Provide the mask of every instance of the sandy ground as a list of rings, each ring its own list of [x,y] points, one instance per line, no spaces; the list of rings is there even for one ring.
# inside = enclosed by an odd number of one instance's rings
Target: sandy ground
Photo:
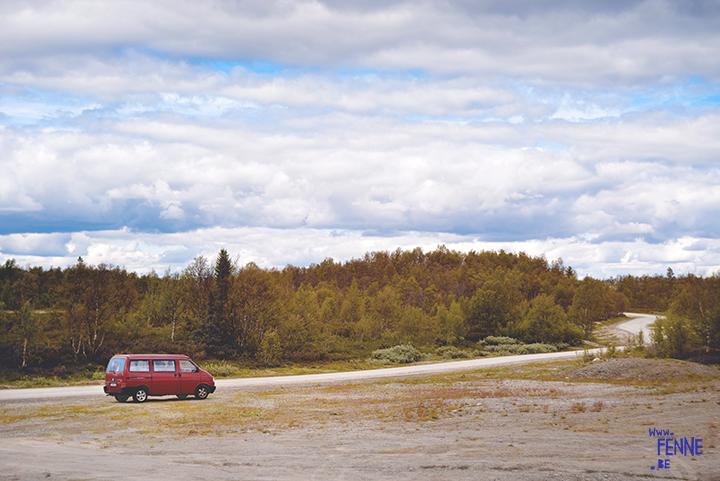
[[[407,378],[300,385],[283,388],[227,388],[203,401],[162,398],[140,404],[81,398],[5,402],[0,405],[0,479],[120,479],[315,480],[534,479],[720,479],[720,376],[717,369],[675,361],[618,359],[581,366],[576,360]],[[658,438],[702,438],[702,454],[657,455]],[[667,430],[674,435],[650,436],[651,429]],[[669,460],[669,469],[657,469],[659,459]]]

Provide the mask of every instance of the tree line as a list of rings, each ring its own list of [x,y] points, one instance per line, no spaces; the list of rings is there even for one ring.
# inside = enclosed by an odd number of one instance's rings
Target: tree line
[[[441,246],[427,254],[420,249],[367,253],[361,258],[339,263],[330,259],[305,267],[288,266],[283,269],[263,269],[252,263],[241,266],[223,248],[214,259],[199,256],[180,273],[138,275],[114,265],[89,265],[81,258],[69,268],[20,267],[10,259],[0,269],[0,342],[2,366],[10,368],[51,367],[69,363],[104,362],[117,352],[183,352],[198,358],[245,360],[252,363],[269,364],[285,361],[312,361],[365,357],[373,350],[403,344],[429,349],[444,346],[471,347],[488,336],[508,336],[527,342],[577,345],[590,338],[598,322],[619,315],[630,307],[669,312],[666,320],[657,330],[654,341],[667,355],[682,356],[695,349],[717,350],[720,333],[720,279],[717,275],[705,278],[692,275],[677,277],[669,270],[665,276],[621,276],[609,280],[578,279],[575,271],[560,260],[549,262],[543,257],[492,251],[461,253]]]

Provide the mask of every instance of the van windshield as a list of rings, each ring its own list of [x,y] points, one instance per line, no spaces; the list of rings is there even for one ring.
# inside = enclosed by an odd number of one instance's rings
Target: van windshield
[[[190,361],[186,360],[181,360],[179,361],[181,372],[187,373],[188,372],[197,372],[198,369],[196,365]]]
[[[125,363],[125,359],[124,358],[120,358],[116,359],[115,358],[111,359],[108,365],[107,370],[108,373],[118,373],[123,372]]]

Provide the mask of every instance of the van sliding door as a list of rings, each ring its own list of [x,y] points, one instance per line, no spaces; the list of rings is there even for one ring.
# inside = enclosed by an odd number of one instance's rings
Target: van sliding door
[[[177,371],[175,360],[152,360],[153,367],[151,393],[153,395],[173,395],[179,393],[180,383],[180,378]]]

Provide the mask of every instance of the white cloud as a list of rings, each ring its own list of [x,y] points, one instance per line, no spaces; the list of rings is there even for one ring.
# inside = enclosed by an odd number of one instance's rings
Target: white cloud
[[[720,171],[704,162],[711,153],[705,131],[689,128],[687,119],[665,120],[654,135],[643,136],[649,129],[644,117],[617,129],[607,122],[574,127],[541,124],[508,128],[500,125],[480,123],[419,122],[382,118],[361,118],[333,113],[307,120],[302,132],[281,134],[249,128],[243,123],[209,124],[192,121],[130,120],[112,123],[113,131],[97,136],[82,132],[51,131],[20,136],[4,132],[9,147],[3,163],[14,177],[10,185],[23,190],[27,205],[47,218],[71,223],[111,216],[118,227],[125,224],[139,230],[243,225],[283,228],[299,227],[398,230],[425,230],[434,226],[440,230],[500,234],[503,223],[525,223],[525,237],[568,235],[574,226],[587,232],[621,233],[615,225],[651,225],[661,240],[678,235],[680,229],[695,229],[694,235],[709,235],[719,202]],[[672,160],[646,161],[647,149],[656,149],[655,142],[663,142],[667,153],[677,152]],[[542,139],[570,144],[567,150],[521,147],[523,142],[533,143]],[[620,148],[625,148],[623,157],[637,160],[616,160]],[[686,133],[699,143],[691,143],[679,133]],[[693,122],[703,125],[709,119],[699,118]]]
[[[656,0],[625,2],[436,2],[255,1],[233,2],[158,1],[151,4],[129,0],[114,2],[32,0],[8,5],[0,15],[0,225],[2,255],[67,261],[84,254],[92,262],[111,262],[141,268],[173,259],[174,264],[220,247],[208,235],[240,235],[245,243],[233,243],[239,255],[265,265],[317,262],[327,251],[342,259],[395,242],[402,246],[450,244],[556,251],[596,271],[656,269],[664,261],[714,267],[720,198],[718,83],[720,79],[720,11],[710,5]],[[267,245],[271,236],[287,236],[293,241]]]
[[[449,73],[484,73],[569,80],[583,84],[615,82],[617,78],[633,82],[652,76],[683,75],[687,72],[717,79],[720,72],[720,35],[716,28],[718,12],[710,10],[702,15],[692,15],[678,3],[656,0],[634,3],[619,11],[583,4],[571,9],[563,3],[543,4],[542,10],[523,6],[498,11],[485,3],[469,16],[463,2],[419,2],[385,3],[361,10],[336,8],[316,1],[241,2],[201,2],[176,0],[152,2],[33,1],[5,9],[0,19],[0,43],[5,63],[17,71],[37,60],[75,54],[95,56],[110,55],[136,44],[164,55],[183,57],[260,60],[282,65],[333,67],[354,66],[389,69],[413,69]]]
[[[17,180],[17,176],[11,171],[6,171],[0,179],[0,212],[29,212],[42,210],[42,205],[31,198],[24,190]]]
[[[91,264],[107,263],[120,266],[135,272],[146,273],[152,270],[163,272],[168,268],[175,272],[183,270],[197,254],[212,258],[223,247],[242,264],[253,262],[265,268],[318,263],[327,258],[343,261],[362,257],[366,252],[421,248],[426,252],[436,249],[439,244],[461,252],[502,249],[508,252],[525,252],[533,256],[544,256],[550,260],[562,258],[565,264],[572,266],[581,276],[590,275],[600,278],[613,277],[619,272],[639,275],[650,272],[663,272],[670,266],[676,273],[693,273],[707,275],[720,271],[720,242],[716,239],[704,239],[684,237],[659,244],[650,244],[638,240],[597,244],[574,237],[516,242],[484,242],[468,236],[427,232],[409,232],[388,236],[360,236],[358,232],[347,231],[344,235],[336,235],[332,232],[305,228],[282,230],[262,228],[214,228],[194,231],[183,234],[162,234],[138,233],[127,230],[87,232],[73,235],[72,246],[65,255],[38,255],[31,252],[50,252],[48,248],[38,248],[38,244],[56,245],[58,234],[37,234],[32,236],[35,246],[26,253],[8,254],[0,251],[0,263],[12,257],[21,265],[27,264],[62,267],[74,264],[79,256]],[[703,255],[699,256],[694,246],[703,242]],[[0,245],[8,245],[9,236],[0,236]]]

